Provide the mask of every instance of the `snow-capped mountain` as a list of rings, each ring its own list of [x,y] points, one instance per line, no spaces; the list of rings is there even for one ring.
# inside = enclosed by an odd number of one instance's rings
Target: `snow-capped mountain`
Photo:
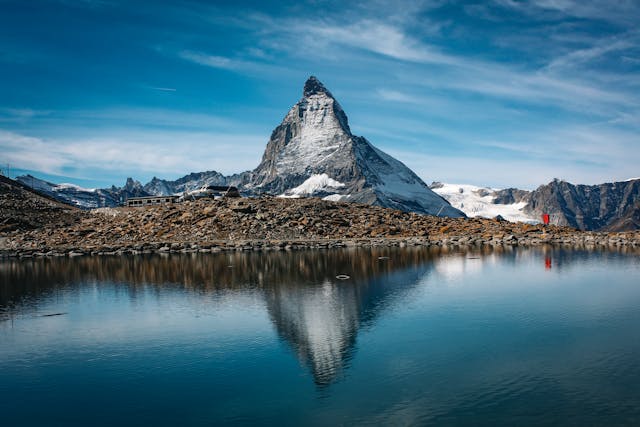
[[[481,187],[464,184],[454,184],[435,182],[429,187],[435,192],[449,201],[451,205],[460,210],[470,217],[478,217],[493,218],[500,216],[509,221],[516,222],[537,223],[541,221],[533,215],[524,211],[528,203],[522,200],[518,201],[507,199],[501,190],[487,187]]]
[[[123,203],[127,198],[132,197],[147,196],[151,194],[145,192],[140,182],[128,178],[124,186],[101,189],[91,189],[83,188],[73,184],[56,184],[36,178],[30,175],[24,175],[16,178],[16,180],[29,187],[39,192],[50,196],[58,200],[71,205],[85,209],[91,209],[101,207],[113,207]]]
[[[315,196],[336,200],[358,202],[435,215],[460,217],[465,215],[434,192],[413,172],[399,161],[378,149],[363,137],[352,135],[347,117],[339,103],[317,78],[311,76],[305,84],[302,99],[291,108],[281,124],[273,131],[260,164],[250,175],[250,182],[243,187],[246,191],[286,196]]]

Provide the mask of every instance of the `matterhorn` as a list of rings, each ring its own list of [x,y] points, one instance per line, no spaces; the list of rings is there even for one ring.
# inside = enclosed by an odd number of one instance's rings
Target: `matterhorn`
[[[250,178],[244,187],[253,193],[266,193],[287,197],[321,197],[327,200],[356,202],[440,216],[461,217],[465,214],[454,208],[443,198],[434,192],[412,171],[402,163],[374,146],[363,137],[353,135],[349,127],[347,116],[336,99],[316,77],[312,76],[305,83],[302,97],[289,111],[280,125],[273,131],[259,166],[250,173]]]

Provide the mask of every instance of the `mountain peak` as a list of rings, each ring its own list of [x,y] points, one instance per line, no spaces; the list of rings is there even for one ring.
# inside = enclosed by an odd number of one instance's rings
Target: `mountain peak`
[[[260,164],[250,173],[248,186],[251,191],[281,195],[285,197],[315,196],[335,201],[350,201],[437,215],[463,217],[464,213],[452,207],[446,200],[436,194],[413,172],[402,163],[370,144],[365,138],[353,135],[349,127],[347,116],[335,98],[314,75],[305,82],[303,97],[289,111],[281,123],[273,131]]]
[[[312,95],[319,94],[325,94],[331,97],[333,97],[323,84],[314,76],[310,76],[305,83],[304,87],[304,91],[303,93],[304,97],[308,97]]]

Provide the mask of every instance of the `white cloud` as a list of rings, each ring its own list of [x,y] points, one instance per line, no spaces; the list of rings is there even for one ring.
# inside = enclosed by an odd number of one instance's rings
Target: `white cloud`
[[[239,172],[253,168],[259,163],[261,154],[266,143],[264,136],[259,135],[195,133],[181,132],[156,132],[146,131],[142,133],[129,132],[125,135],[109,137],[68,139],[42,139],[0,130],[0,143],[5,149],[2,161],[11,163],[12,168],[36,170],[52,174],[65,174],[65,168],[71,168],[86,176],[99,176],[119,174],[137,176],[151,174],[161,176],[185,174],[192,171],[214,170],[227,174]]]
[[[522,188],[534,188],[557,177],[578,184],[595,184],[614,181],[621,181],[633,176],[637,176],[640,157],[636,133],[623,131],[602,125],[596,126],[582,126],[546,129],[543,136],[537,135],[532,139],[526,134],[514,135],[511,140],[501,141],[475,141],[474,145],[487,147],[488,150],[499,149],[511,152],[507,157],[478,154],[474,156],[466,154],[463,150],[446,155],[432,155],[418,150],[409,152],[389,147],[388,151],[399,158],[427,182],[435,180],[495,187],[515,186]]]
[[[414,152],[404,152],[389,150],[391,154],[400,159],[427,183],[434,181],[489,186],[497,188],[514,187],[525,189],[533,189],[556,178],[563,179],[576,184],[595,184],[614,181],[621,181],[633,176],[633,168],[603,168],[596,170],[572,163],[568,163],[560,167],[556,164],[533,158],[520,158],[505,160],[493,159],[489,157],[473,157],[465,156],[463,152],[450,155],[431,155]]]

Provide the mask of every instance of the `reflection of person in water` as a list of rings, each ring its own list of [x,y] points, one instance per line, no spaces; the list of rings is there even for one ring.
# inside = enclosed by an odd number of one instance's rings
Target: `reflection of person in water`
[[[550,256],[546,256],[545,259],[545,269],[551,269],[552,267],[552,260]]]

